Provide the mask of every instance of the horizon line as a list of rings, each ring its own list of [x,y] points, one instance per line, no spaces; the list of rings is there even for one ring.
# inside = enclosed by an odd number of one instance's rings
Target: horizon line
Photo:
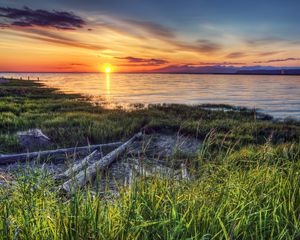
[[[299,76],[300,74],[300,73],[288,74],[290,73],[276,73],[268,72],[270,73],[264,72],[266,73],[260,72],[254,72],[258,70],[253,70],[253,73],[249,72],[245,73],[234,72],[230,73],[210,72],[205,73],[199,72],[149,72],[112,72],[108,74],[188,74],[205,75],[290,75]],[[64,73],[73,74],[85,74],[89,73],[98,74],[107,74],[106,72],[53,72],[36,72],[28,71],[30,72],[24,71],[7,71],[1,72],[0,70],[0,74],[10,73],[23,74],[28,73],[28,74],[32,73],[37,74],[35,73],[45,74],[49,73],[49,74],[57,73],[66,74]],[[300,66],[298,69],[289,69],[292,70],[300,70]],[[264,71],[275,71],[273,70],[261,70]],[[280,72],[280,69],[276,70]],[[0,78],[3,77],[5,76],[0,76]],[[283,69],[286,70],[290,70],[288,69]]]
[[[130,73],[138,74],[142,73],[151,74],[155,73],[160,74],[165,74],[163,73],[170,74],[248,74],[248,73],[239,72],[237,71],[241,71],[241,69],[236,69],[236,72],[201,72],[181,71],[157,71],[153,70],[139,71],[116,71],[110,72],[110,74],[115,73],[132,74]],[[0,69],[0,74],[7,73],[107,73],[103,71],[4,71],[6,70],[2,71]],[[283,66],[275,67],[272,69],[268,69],[269,65],[265,68],[255,69],[242,69],[243,72],[244,71],[253,71],[253,73],[249,73],[252,75],[256,71],[283,71],[300,70],[300,66],[294,67],[289,67]],[[278,75],[282,75],[284,74],[280,74]]]

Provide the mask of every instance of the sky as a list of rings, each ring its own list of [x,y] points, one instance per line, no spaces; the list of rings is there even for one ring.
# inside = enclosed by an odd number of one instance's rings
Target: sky
[[[300,0],[294,0],[185,0],[68,0],[34,1],[20,0],[0,0],[0,71],[37,72],[98,72],[104,70],[106,66],[110,66],[114,72],[132,72],[155,71],[188,67],[227,66],[242,67],[256,66],[269,67],[300,67]]]

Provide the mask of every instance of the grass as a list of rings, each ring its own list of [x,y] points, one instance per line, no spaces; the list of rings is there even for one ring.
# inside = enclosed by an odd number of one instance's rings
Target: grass
[[[61,147],[85,145],[89,143],[97,143],[113,141],[128,138],[141,129],[148,131],[179,131],[183,134],[192,135],[202,139],[213,129],[217,130],[218,145],[226,136],[226,143],[231,144],[239,140],[241,144],[263,144],[272,134],[272,143],[278,143],[300,141],[300,126],[295,124],[273,123],[269,121],[254,121],[254,112],[243,109],[237,112],[234,108],[225,105],[230,111],[220,111],[204,110],[203,106],[169,105],[152,105],[147,109],[140,109],[133,111],[125,111],[121,109],[110,110],[93,106],[78,95],[67,95],[50,88],[41,88],[39,84],[31,81],[11,80],[11,82],[0,85],[0,153],[24,151],[20,147],[14,134],[18,131],[33,128],[41,128],[44,133],[50,137],[57,147]]]
[[[187,165],[193,176],[192,181],[180,181],[172,179],[150,178],[138,178],[130,187],[120,187],[119,195],[112,195],[108,192],[103,196],[99,193],[93,194],[89,189],[77,192],[70,196],[62,195],[48,172],[30,168],[16,174],[16,184],[9,188],[0,187],[0,239],[300,239],[300,158],[299,125],[295,123],[274,123],[270,121],[253,120],[253,113],[244,109],[240,111],[215,111],[205,110],[198,106],[170,105],[156,105],[149,108],[129,112],[121,110],[108,110],[92,106],[75,95],[66,95],[56,92],[52,89],[42,88],[37,84],[29,81],[19,81],[15,80],[0,87],[1,152],[22,151],[14,135],[16,131],[36,127],[40,128],[55,141],[56,146],[71,146],[84,144],[88,142],[95,143],[124,139],[143,128],[146,131],[179,131],[183,134],[191,135],[205,140],[196,157],[187,159]]]
[[[60,239],[296,239],[300,237],[299,206],[300,198],[299,163],[300,145],[289,145],[245,147],[240,150],[227,155],[219,154],[219,158],[207,159],[200,155],[192,161],[201,162],[196,179],[186,182],[158,178],[148,179],[138,179],[130,188],[120,189],[120,196],[95,197],[88,190],[86,194],[79,191],[69,198],[63,198],[47,173],[41,171],[29,169],[18,176],[16,185],[9,189],[2,189],[0,193],[1,199],[1,218],[0,223],[3,239]]]

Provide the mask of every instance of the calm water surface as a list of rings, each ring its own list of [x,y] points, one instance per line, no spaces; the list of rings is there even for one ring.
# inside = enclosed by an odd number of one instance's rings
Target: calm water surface
[[[8,77],[19,77],[35,79],[40,78],[40,80],[48,86],[58,88],[67,93],[79,93],[91,97],[95,102],[116,103],[126,104],[135,103],[182,103],[186,104],[221,103],[260,109],[265,112],[279,118],[291,117],[300,119],[300,76],[272,76],[242,75],[208,75],[186,74],[128,74],[114,73],[110,74],[84,73],[33,73],[16,74],[2,73],[1,75]]]

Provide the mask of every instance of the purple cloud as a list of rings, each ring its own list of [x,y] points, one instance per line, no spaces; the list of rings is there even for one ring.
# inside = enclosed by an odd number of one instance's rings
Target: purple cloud
[[[73,30],[77,28],[81,28],[82,26],[86,24],[84,20],[78,16],[71,12],[58,11],[52,10],[54,11],[48,11],[39,9],[37,10],[33,10],[27,7],[21,9],[5,7],[0,7],[0,17],[7,22],[1,23],[7,26],[30,27],[36,26],[41,27],[49,27],[58,29],[69,30]]]
[[[300,61],[300,58],[286,58],[284,59],[273,59],[265,61],[257,61],[253,63],[271,63],[278,62],[293,61]]]
[[[198,64],[194,64],[196,65],[209,66],[220,65],[218,66],[237,65],[245,65],[245,63],[241,62],[236,62],[224,61],[222,62],[201,62]]]
[[[150,59],[142,58],[138,58],[129,56],[127,57],[115,57],[118,59],[125,60],[128,62],[125,64],[121,64],[118,66],[159,66],[167,63],[169,62],[163,59],[159,59],[149,58]]]
[[[221,66],[217,65],[209,66],[195,66],[187,64],[183,64],[185,65],[170,65],[162,68],[151,70],[150,72],[175,73],[235,73],[238,68],[230,66]]]

